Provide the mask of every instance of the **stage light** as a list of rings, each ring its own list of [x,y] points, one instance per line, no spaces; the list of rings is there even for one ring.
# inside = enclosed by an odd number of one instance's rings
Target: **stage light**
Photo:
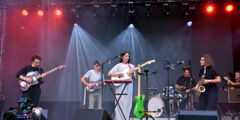
[[[187,24],[188,27],[191,27],[192,25],[192,21],[188,21]]]
[[[25,9],[22,10],[22,15],[24,16],[28,16],[28,11]]]
[[[135,25],[131,24],[127,27],[130,29],[134,29],[134,26]]]
[[[208,3],[205,8],[206,13],[211,14],[213,14],[215,12],[215,8],[214,4],[210,3]]]
[[[58,8],[55,12],[57,16],[61,16],[62,15],[62,11],[59,9]]]
[[[38,16],[43,16],[44,14],[43,10],[38,10],[37,12]]]
[[[231,3],[225,5],[225,10],[227,13],[231,13],[234,9],[234,5]]]

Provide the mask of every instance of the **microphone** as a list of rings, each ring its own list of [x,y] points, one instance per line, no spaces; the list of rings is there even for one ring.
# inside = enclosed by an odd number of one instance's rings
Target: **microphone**
[[[184,64],[184,61],[177,61],[177,64]]]
[[[157,72],[158,71],[154,71],[153,73],[152,71],[152,74],[156,74]]]
[[[172,65],[166,66],[165,65],[164,69],[170,69],[170,68],[174,70],[175,68],[174,69],[175,65],[171,64]]]
[[[112,60],[117,59],[115,58],[120,58],[120,56],[114,56],[107,60],[108,62],[108,64],[110,64]]]

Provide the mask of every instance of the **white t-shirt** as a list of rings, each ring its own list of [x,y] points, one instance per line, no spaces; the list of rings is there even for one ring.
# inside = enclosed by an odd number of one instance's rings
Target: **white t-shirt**
[[[129,70],[135,67],[133,66],[135,65],[129,64],[127,64],[119,63],[115,65],[110,71],[110,73],[118,73],[123,72],[127,69],[129,69]],[[134,73],[135,75],[135,72]]]
[[[85,78],[89,79],[90,82],[96,82],[101,80],[101,73],[99,73],[101,72],[97,73],[93,70],[89,70],[84,76],[85,76]]]

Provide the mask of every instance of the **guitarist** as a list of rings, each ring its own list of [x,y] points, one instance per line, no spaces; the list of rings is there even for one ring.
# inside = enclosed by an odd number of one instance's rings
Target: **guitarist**
[[[99,82],[101,81],[100,63],[99,61],[95,61],[93,64],[94,69],[88,71],[81,79],[81,80],[84,84],[85,85],[86,85],[88,89],[90,89]],[[89,92],[89,104],[88,108],[91,109],[95,108],[94,107],[94,104],[96,100],[97,102],[97,108],[100,109],[101,109],[102,99],[101,89],[98,89],[92,92]],[[86,82],[86,79],[89,79],[89,83]]]
[[[31,78],[27,77],[25,77],[35,72],[39,73],[37,74],[41,74],[45,71],[40,67],[39,68],[41,60],[41,56],[37,54],[36,54],[32,56],[31,61],[32,62],[31,65],[28,65],[24,67],[19,71],[16,73],[16,77],[22,80],[27,82],[28,83],[32,83],[33,80]],[[38,105],[41,93],[41,89],[40,86],[43,82],[44,84],[44,79],[45,75],[43,74],[39,80],[38,78],[38,84],[34,85],[31,86],[27,91],[23,91],[22,93],[22,97],[25,98],[29,98],[30,100],[30,104],[34,104],[32,105],[36,106]]]
[[[193,105],[194,99],[193,99],[194,97],[192,92],[190,91],[194,90],[195,84],[196,86],[196,82],[193,78],[193,82],[192,80],[191,82],[190,73],[189,67],[184,67],[183,70],[183,76],[180,76],[177,81],[175,85],[176,90],[177,88],[177,93],[180,94],[182,94],[183,99],[183,103],[181,103],[179,107],[181,108],[179,109],[188,110],[186,109],[190,108],[194,109]],[[186,99],[185,97],[186,95]],[[192,106],[189,106],[190,105]]]
[[[120,63],[117,64],[109,71],[108,76],[113,77],[122,77],[123,75],[123,73],[120,73],[128,69],[129,69],[129,72],[128,72],[131,76],[130,80],[134,80],[135,79],[135,75],[134,68],[135,68],[133,64],[130,64],[130,55],[127,51],[123,51],[120,55]],[[131,108],[132,106],[133,87],[133,83],[131,82],[132,83],[128,83],[124,91],[124,93],[127,93],[127,95],[122,95],[119,101],[119,105],[121,106],[123,112],[126,119],[129,120]],[[119,106],[117,106],[115,110],[115,119],[113,120],[124,120],[124,118],[120,110]],[[124,87],[124,84],[121,84],[121,85],[115,88],[115,92],[120,94]],[[117,98],[119,97],[117,96],[116,96]]]
[[[225,76],[224,79],[229,81],[226,82],[232,86],[237,87],[239,88],[240,86],[240,71],[236,71],[238,72],[235,72],[235,76],[234,80],[231,81],[229,78],[230,77]]]

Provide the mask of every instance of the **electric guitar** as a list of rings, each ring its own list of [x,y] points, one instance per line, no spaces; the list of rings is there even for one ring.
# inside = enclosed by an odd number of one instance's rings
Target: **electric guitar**
[[[145,99],[145,95],[140,96],[141,79],[140,76],[142,75],[138,75],[138,96],[135,96],[136,106],[135,104],[134,111],[134,115],[136,118],[140,118],[144,117],[145,113],[144,104]],[[139,64],[138,67],[138,72],[141,73],[141,68]]]
[[[112,81],[117,80],[127,80],[131,79],[132,76],[131,76],[129,72],[130,72],[130,68],[125,69],[123,72],[119,72],[119,73],[123,73],[123,76],[119,77],[111,77],[111,80],[114,80]],[[155,59],[148,61],[141,65],[139,66],[141,67],[145,66],[145,65],[154,63],[155,61]],[[117,87],[121,85],[121,83],[114,83],[114,86]],[[138,68],[137,66],[134,70],[134,71],[137,70],[138,70]]]
[[[99,89],[101,89],[101,83],[102,85],[101,81],[98,81],[94,82],[90,82],[96,84],[94,85],[93,85],[90,89],[87,85],[86,88],[88,92],[93,92]]]
[[[35,85],[39,83],[38,79],[42,77],[42,75],[47,75],[57,70],[60,70],[66,67],[65,65],[61,65],[61,66],[56,67],[48,71],[41,74],[40,74],[37,72],[30,72],[26,74],[28,75],[24,76],[32,79],[32,81],[33,82],[29,83],[23,80],[19,79],[19,85],[21,90],[23,91],[27,91],[30,87],[30,86]]]

